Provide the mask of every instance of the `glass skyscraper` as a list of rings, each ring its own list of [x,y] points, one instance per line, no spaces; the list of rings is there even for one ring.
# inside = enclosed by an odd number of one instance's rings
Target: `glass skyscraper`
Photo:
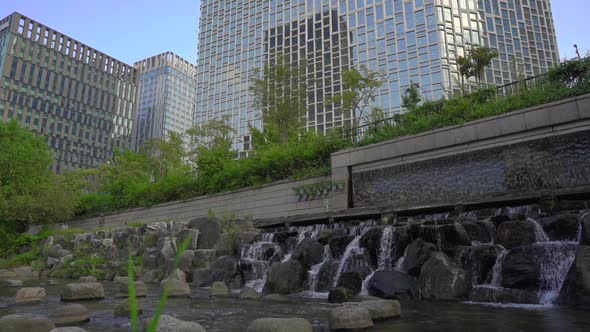
[[[127,149],[131,144],[136,92],[136,72],[134,68],[55,30],[18,13],[14,13],[0,20],[0,122],[16,118],[21,126],[46,137],[47,142],[55,152],[56,162],[53,167],[59,173],[67,170],[95,167],[112,159],[115,149]]]
[[[192,119],[195,108],[196,80],[196,67],[186,60],[171,52],[166,52],[137,62],[133,65],[139,74],[138,89],[138,101],[134,146],[136,150],[147,140],[151,138],[164,138],[171,132],[182,133],[192,126]]]
[[[326,98],[342,91],[342,72],[348,69],[365,67],[384,73],[384,84],[378,92],[375,104],[390,114],[402,112],[401,97],[412,82],[419,84],[423,99],[436,100],[460,89],[455,60],[473,45],[488,46],[497,51],[499,56],[485,74],[484,82],[499,85],[511,82],[519,78],[541,74],[559,61],[554,27],[549,0],[280,0],[228,0],[224,1],[202,0],[199,39],[199,58],[197,68],[197,99],[194,120],[197,124],[226,115],[238,132],[236,147],[243,152],[251,147],[247,125],[262,126],[260,115],[253,109],[248,88],[255,68],[259,68],[272,59],[273,54],[281,53],[294,63],[304,59],[307,64],[308,86],[308,111],[305,117],[306,128],[324,133],[332,127],[351,126],[353,114],[342,114],[326,103]]]

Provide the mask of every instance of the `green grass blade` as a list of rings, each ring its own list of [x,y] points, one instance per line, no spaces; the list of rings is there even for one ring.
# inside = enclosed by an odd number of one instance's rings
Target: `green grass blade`
[[[168,279],[165,284],[164,290],[157,307],[156,311],[148,329],[148,332],[156,332],[160,317],[162,315],[168,296],[170,283],[170,279]],[[190,234],[183,242],[178,250],[175,260],[174,266],[172,271],[175,271],[178,267],[182,258],[183,254],[186,250],[191,240]]]
[[[135,290],[134,273],[134,266],[132,257],[129,257],[128,264],[128,294],[130,303],[131,315],[132,328],[132,332],[137,332],[138,320],[138,308]]]

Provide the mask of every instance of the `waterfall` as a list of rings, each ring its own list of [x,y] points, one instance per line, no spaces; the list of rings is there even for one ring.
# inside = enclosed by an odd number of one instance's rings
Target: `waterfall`
[[[534,224],[535,228],[535,238],[537,243],[542,242],[548,242],[550,241],[543,229],[541,225],[535,220],[530,218],[527,218],[527,221],[531,222]]]
[[[497,257],[492,271],[493,271],[492,277],[491,286],[500,287],[501,287],[502,277],[502,265],[506,257],[508,251],[504,249],[503,249]]]
[[[240,259],[243,261],[249,262],[252,268],[252,279],[246,281],[246,286],[254,288],[261,293],[266,282],[267,277],[268,261],[263,258],[264,254],[269,248],[273,248],[274,252],[280,251],[280,248],[274,243],[272,241],[274,237],[274,233],[262,233],[262,240],[251,244],[247,249],[243,246]]]
[[[321,262],[311,267],[310,271],[308,271],[308,275],[309,289],[310,291],[315,292],[316,291],[319,275],[319,273],[323,265],[331,260],[331,252],[330,248],[328,244],[327,243],[324,247],[324,252],[323,257]]]
[[[539,291],[539,299],[541,304],[546,305],[553,304],[559,293],[567,276],[567,274],[575,258],[576,246],[565,242],[552,242],[547,244],[535,244],[544,248],[544,254],[541,258],[540,271],[540,277],[541,285]]]
[[[347,246],[343,255],[341,259],[336,273],[333,280],[333,287],[337,286],[340,276],[344,270],[348,261],[351,256],[362,253],[364,249],[359,247],[360,240],[362,235],[357,235]]]
[[[384,228],[381,239],[380,244],[380,250],[378,260],[378,270],[390,270],[392,266],[391,258],[392,252],[392,247],[394,244],[394,234],[393,227],[389,226]]]

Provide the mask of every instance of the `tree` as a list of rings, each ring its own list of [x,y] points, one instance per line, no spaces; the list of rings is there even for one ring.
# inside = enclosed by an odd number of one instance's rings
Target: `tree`
[[[300,129],[302,118],[305,114],[307,109],[307,100],[305,66],[290,64],[283,55],[277,55],[261,69],[256,70],[249,89],[253,97],[253,106],[261,112],[263,121],[264,131],[268,133],[268,137],[277,139],[279,143],[283,144]]]
[[[365,118],[365,112],[369,113],[374,109],[373,104],[375,100],[377,90],[383,85],[383,73],[373,71],[362,65],[360,71],[355,68],[343,72],[343,85],[344,91],[340,94],[332,96],[327,100],[328,104],[341,104],[340,111],[352,113],[353,121],[353,127],[357,127]]]
[[[465,88],[466,84],[465,81],[474,76],[479,86],[481,86],[481,82],[485,72],[485,68],[489,66],[494,58],[496,58],[499,54],[487,47],[479,46],[475,46],[468,51],[465,57],[461,56],[457,58],[457,64],[459,76],[461,77],[461,85],[462,93],[465,94]]]
[[[470,77],[474,76],[473,71],[473,66],[471,61],[468,57],[460,56],[457,58],[457,62],[458,72],[461,79],[461,94],[465,96],[466,90],[466,80],[469,80]]]
[[[411,82],[409,86],[405,91],[404,95],[402,97],[402,107],[403,107],[410,111],[414,111],[418,106],[418,105],[421,101],[420,91],[419,90],[419,84],[417,83]]]
[[[171,131],[166,139],[157,138],[153,138],[147,141],[141,148],[142,153],[149,157],[152,167],[152,175],[156,178],[162,178],[167,176],[170,172],[177,171],[184,172],[189,170],[185,162],[186,152],[184,144],[183,135]]]

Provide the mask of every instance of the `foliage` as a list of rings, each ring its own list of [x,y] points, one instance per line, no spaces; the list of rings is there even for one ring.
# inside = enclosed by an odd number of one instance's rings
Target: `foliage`
[[[457,64],[459,75],[461,78],[461,88],[464,95],[465,91],[465,81],[474,76],[479,85],[481,85],[481,81],[484,74],[485,68],[489,66],[494,58],[498,57],[498,52],[492,51],[490,48],[481,46],[475,46],[467,51],[466,57],[460,56],[457,59]]]
[[[151,157],[147,159],[151,162],[151,174],[156,180],[167,176],[171,172],[175,172],[181,169],[188,171],[188,167],[183,160],[186,154],[184,146],[183,135],[171,131],[166,139],[156,138],[152,138],[142,145],[143,155]]]
[[[377,90],[383,85],[383,74],[379,72],[373,71],[363,65],[360,71],[355,68],[343,72],[343,83],[344,91],[340,94],[335,94],[327,99],[328,104],[340,105],[340,112],[352,114],[353,120],[353,127],[359,126],[365,119],[365,112],[373,110]]]
[[[5,259],[0,259],[0,268],[7,268],[26,265],[29,265],[37,260],[41,257],[39,249],[35,249],[30,251],[16,255],[12,257]]]
[[[190,140],[190,148],[188,152],[188,158],[195,167],[194,172],[200,177],[209,177],[217,172],[228,162],[234,158],[235,153],[232,149],[232,141],[237,131],[228,123],[228,116],[221,119],[213,119],[204,124],[199,127],[194,127],[187,130],[187,134]]]
[[[410,111],[414,111],[418,106],[421,101],[421,98],[419,88],[419,84],[417,83],[411,82],[409,86],[402,97],[402,107],[403,107]]]
[[[305,65],[298,65],[289,62],[288,58],[279,53],[267,64],[261,69],[256,70],[249,89],[253,98],[253,106],[261,112],[265,136],[269,141],[283,144],[296,135],[302,125],[302,117],[306,114],[307,96],[307,88],[305,70]]]
[[[77,278],[83,276],[93,276],[99,279],[104,279],[108,271],[107,266],[108,260],[102,256],[94,255],[87,255],[81,252],[79,252],[74,255],[75,259],[67,262],[63,265],[63,270],[66,276],[73,278]]]

